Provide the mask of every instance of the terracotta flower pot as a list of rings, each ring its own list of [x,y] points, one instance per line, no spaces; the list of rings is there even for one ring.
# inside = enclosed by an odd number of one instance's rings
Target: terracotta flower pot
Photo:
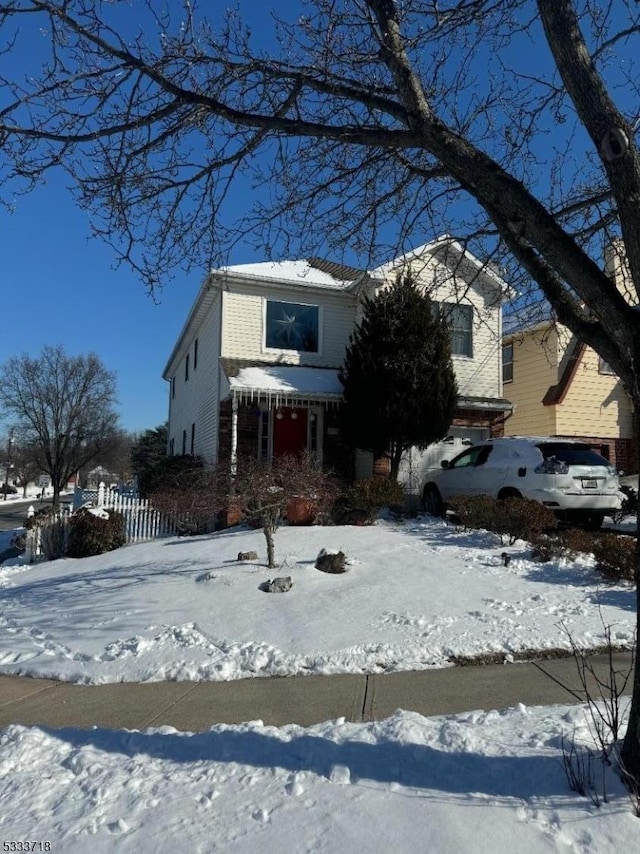
[[[293,497],[287,506],[285,516],[290,525],[312,525],[315,519],[316,509],[315,504],[312,499],[301,497]]]

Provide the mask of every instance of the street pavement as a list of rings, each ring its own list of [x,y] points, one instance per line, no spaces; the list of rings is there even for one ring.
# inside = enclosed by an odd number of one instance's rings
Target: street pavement
[[[413,710],[426,716],[512,707],[520,703],[526,706],[575,703],[586,699],[573,657],[545,661],[456,667],[423,671],[368,675],[344,675],[246,679],[229,682],[184,682],[122,683],[88,686],[0,674],[0,728],[12,723],[54,727],[92,727],[140,729],[167,725],[186,732],[204,731],[218,723],[238,723],[260,719],[267,725],[281,726],[292,722],[304,726],[341,717],[354,722],[384,719],[398,709]],[[632,667],[632,653],[615,653],[613,660],[619,686]],[[603,655],[588,658],[600,680],[609,680],[609,659]],[[590,677],[588,689],[593,698],[600,696],[596,682]],[[624,693],[631,693],[632,676],[627,682]]]

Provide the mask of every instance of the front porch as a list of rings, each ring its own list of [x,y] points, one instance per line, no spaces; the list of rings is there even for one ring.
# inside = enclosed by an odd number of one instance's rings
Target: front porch
[[[323,468],[329,468],[346,477],[352,476],[352,456],[342,441],[339,420],[342,392],[336,369],[278,365],[257,365],[228,360],[221,360],[228,391],[220,404],[218,449],[219,458],[233,460],[240,456],[251,456],[266,461],[282,455],[308,452],[318,459]]]

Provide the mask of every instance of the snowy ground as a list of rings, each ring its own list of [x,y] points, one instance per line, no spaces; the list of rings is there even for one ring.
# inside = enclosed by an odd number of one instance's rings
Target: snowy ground
[[[608,801],[599,807],[569,789],[561,765],[562,735],[589,739],[582,707],[521,708],[426,719],[415,713],[399,712],[385,721],[356,725],[339,720],[305,728],[290,726],[277,729],[253,722],[238,726],[217,726],[203,734],[185,734],[166,728],[142,732],[59,730],[10,726],[0,733],[0,837],[6,841],[50,841],[52,850],[73,854],[108,852],[151,854],[180,851],[255,854],[262,852],[316,852],[324,854],[423,854],[547,854],[596,854],[638,850],[640,824],[618,779],[609,767],[605,773]],[[596,772],[602,797],[601,770]]]
[[[452,657],[499,653],[506,657],[526,649],[569,648],[568,632],[585,648],[602,644],[604,625],[611,625],[616,643],[632,644],[636,600],[631,587],[606,583],[586,558],[575,562],[535,563],[525,543],[504,548],[496,537],[483,532],[468,532],[427,517],[402,523],[380,521],[374,527],[282,527],[275,536],[279,569],[270,572],[260,560],[238,564],[238,551],[265,553],[263,533],[236,528],[205,537],[161,540],[86,559],[66,559],[29,566],[5,564],[0,570],[0,672],[53,678],[86,683],[171,680],[230,680],[253,676],[378,672],[449,666]],[[329,575],[313,568],[320,548],[343,549],[350,562],[347,574]],[[268,594],[259,590],[261,582],[272,576],[291,576],[294,585],[288,594]],[[508,566],[503,566],[502,551],[512,556]]]
[[[50,850],[24,843],[51,842],[50,851],[75,852],[267,852],[490,854],[593,854],[638,848],[640,824],[614,771],[596,764],[597,789],[609,799],[599,807],[569,789],[561,764],[563,736],[591,742],[584,707],[517,708],[427,719],[403,710],[385,721],[363,724],[333,721],[310,727],[264,727],[260,720],[192,735],[165,728],[140,732],[9,727],[0,732],[0,839],[17,844],[4,850]],[[450,656],[497,652],[508,656],[522,649],[567,646],[567,628],[581,645],[600,644],[604,625],[612,624],[617,642],[633,642],[634,592],[627,586],[606,584],[589,562],[533,563],[525,543],[505,548],[491,534],[463,532],[431,519],[403,523],[381,522],[373,528],[282,528],[275,538],[280,567],[274,574],[259,561],[237,564],[237,552],[255,549],[264,556],[262,534],[238,529],[206,537],[160,541],[85,560],[68,559],[28,567],[16,563],[0,568],[0,670],[88,682],[172,679],[232,679],[273,674],[359,672],[448,666]],[[312,565],[320,547],[343,549],[350,560],[348,574],[336,576],[319,573]],[[291,575],[294,585],[288,594],[265,594],[258,585],[272,575]],[[500,557],[504,550],[512,557],[507,567]]]

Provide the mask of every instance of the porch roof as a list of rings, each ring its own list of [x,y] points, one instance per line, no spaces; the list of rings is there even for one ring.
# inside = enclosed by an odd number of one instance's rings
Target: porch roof
[[[460,409],[483,410],[491,410],[507,412],[513,410],[514,404],[509,400],[502,398],[467,396],[459,396],[457,405]]]
[[[241,402],[247,402],[263,400],[272,405],[304,405],[314,402],[339,402],[342,398],[342,385],[338,378],[338,369],[332,368],[244,362],[224,358],[220,360],[229,388],[224,397],[231,397]]]

